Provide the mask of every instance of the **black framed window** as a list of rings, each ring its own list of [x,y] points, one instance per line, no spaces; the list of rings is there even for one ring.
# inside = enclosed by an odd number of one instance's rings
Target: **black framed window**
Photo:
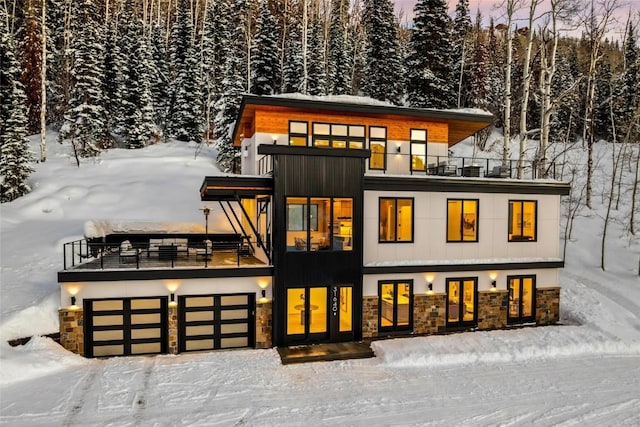
[[[411,331],[413,323],[413,280],[405,281],[382,281],[378,282],[379,307],[378,314],[379,332]]]
[[[536,293],[536,275],[518,275],[516,276],[507,276],[507,283],[509,294],[508,324],[522,323],[535,321]]]
[[[399,242],[408,243],[413,242],[414,202],[414,198],[379,198],[379,242]]]
[[[361,125],[337,124],[314,122],[312,126],[313,134],[313,147],[347,149],[347,148],[356,149],[360,149],[364,148],[365,140],[365,126]]]
[[[537,201],[511,200],[509,201],[508,232],[508,239],[510,242],[523,241],[537,241]]]
[[[469,277],[465,278],[446,278],[447,304],[446,311],[447,315],[447,327],[465,327],[477,325],[477,277]]]
[[[371,156],[369,160],[369,169],[374,170],[386,170],[387,133],[387,127],[377,127],[371,126],[369,129],[369,147],[371,152]]]
[[[411,171],[426,171],[427,143],[427,129],[410,129],[410,147],[411,167]]]
[[[447,199],[447,242],[478,242],[478,237],[479,199]]]
[[[301,121],[289,121],[289,145],[294,146],[307,146],[308,142],[308,123]]]
[[[318,251],[323,250],[352,251],[353,203],[353,198],[305,197],[287,197],[287,251]]]

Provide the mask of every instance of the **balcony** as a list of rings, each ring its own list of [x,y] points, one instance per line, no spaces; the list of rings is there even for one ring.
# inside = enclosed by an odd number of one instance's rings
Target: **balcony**
[[[130,241],[130,247],[123,246],[123,243],[95,243],[84,239],[63,244],[63,271],[129,270],[199,269],[247,268],[264,267],[269,265],[256,257],[252,246],[240,239],[232,241],[214,241],[208,249],[202,242],[196,243],[187,239],[183,239],[187,244],[173,243],[154,245],[152,241],[161,239],[152,239],[144,241]]]

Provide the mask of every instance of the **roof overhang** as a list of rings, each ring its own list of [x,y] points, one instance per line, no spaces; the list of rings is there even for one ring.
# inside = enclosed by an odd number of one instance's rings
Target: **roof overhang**
[[[494,122],[494,116],[486,112],[475,112],[459,110],[444,110],[404,107],[388,105],[340,102],[317,99],[296,98],[269,96],[243,95],[239,116],[232,133],[234,144],[239,147],[244,130],[250,128],[254,118],[256,110],[277,111],[295,110],[311,113],[324,112],[348,113],[361,116],[382,117],[394,120],[405,118],[415,118],[426,119],[436,122],[443,122],[449,124],[448,141],[449,147],[489,126]],[[247,137],[251,135],[243,135]]]
[[[251,198],[255,198],[260,196],[271,195],[273,192],[273,179],[269,177],[228,176],[211,176],[205,177],[200,189],[201,201],[214,201],[233,200]]]

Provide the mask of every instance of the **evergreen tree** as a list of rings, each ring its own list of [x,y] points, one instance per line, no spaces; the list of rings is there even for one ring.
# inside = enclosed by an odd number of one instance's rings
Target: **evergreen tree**
[[[69,49],[64,49],[65,33],[64,29],[65,23],[65,12],[66,8],[62,5],[63,0],[47,0],[46,14],[47,32],[48,36],[47,45],[47,122],[59,125],[63,120],[65,111],[68,109],[68,85],[69,75],[66,64],[69,57]]]
[[[201,111],[199,90],[201,86],[198,77],[199,71],[193,43],[193,29],[189,3],[187,0],[179,0],[177,9],[175,22],[172,29],[170,52],[174,78],[172,84],[172,98],[168,123],[169,135],[179,140],[200,142],[202,137]]]
[[[469,85],[467,97],[468,101],[468,106],[484,109],[488,109],[489,105],[488,96],[489,87],[487,67],[488,57],[485,33],[482,28],[482,18],[480,12],[478,11],[472,33],[473,38],[472,53],[472,59],[468,66],[469,72]]]
[[[155,130],[153,119],[154,113],[150,88],[149,75],[149,55],[141,21],[136,18],[133,13],[129,12],[124,15],[123,32],[123,49],[127,66],[125,70],[125,84],[123,90],[123,98],[124,126],[123,133],[128,148],[143,148],[149,140],[151,135]]]
[[[321,96],[326,94],[326,76],[323,57],[323,45],[322,32],[317,14],[311,20],[308,31],[308,43],[307,66],[307,77],[306,92],[310,95]]]
[[[251,60],[251,93],[259,95],[269,95],[277,93],[280,86],[278,82],[279,70],[279,55],[277,41],[277,34],[275,30],[275,20],[269,9],[268,0],[262,0],[260,4],[259,16],[256,22],[256,34],[254,39],[253,50]]]
[[[408,79],[408,104],[414,107],[451,108],[456,104],[452,82],[455,80],[452,72],[451,55],[451,42],[450,33],[451,21],[447,14],[447,7],[444,0],[419,0],[414,8],[414,27],[411,33],[411,51],[407,59]]]
[[[285,42],[282,90],[283,93],[288,93],[303,92],[304,76],[302,51],[301,34],[301,27],[299,19],[293,15],[289,26],[290,30]]]
[[[393,10],[393,5],[390,0],[365,0],[363,20],[367,36],[366,47],[366,63],[363,86],[363,93],[367,96],[380,100],[390,102],[397,105],[401,104],[403,93],[403,68],[398,33],[398,29]]]
[[[565,55],[559,55],[557,59],[555,76],[552,83],[552,96],[557,102],[554,108],[554,114],[551,115],[550,126],[550,141],[562,141],[566,140],[571,141],[577,136],[579,128],[580,109],[575,107],[581,104],[576,81],[579,77],[577,73],[577,56],[573,48],[573,54],[568,57]],[[572,73],[572,68],[576,70]]]
[[[42,32],[40,18],[41,9],[34,4],[34,0],[26,0],[25,5],[23,21],[23,25],[19,32],[21,36],[20,48],[22,60],[22,71],[20,79],[27,97],[26,104],[27,108],[28,126],[29,131],[35,133],[40,131],[41,91],[42,41]]]
[[[65,122],[58,136],[63,139],[71,139],[76,157],[88,157],[95,156],[100,153],[101,149],[111,147],[111,142],[107,131],[101,86],[103,79],[103,55],[104,49],[97,19],[98,15],[94,0],[83,0],[73,4],[74,10],[74,35],[72,40],[73,62],[71,70],[72,84],[70,107],[65,116]]]
[[[0,161],[0,180],[1,194],[0,199],[2,203],[11,201],[29,192],[31,189],[27,181],[33,170],[30,164],[34,155],[30,152],[27,138],[27,118],[25,113],[26,97],[22,85],[19,81],[20,69],[14,53],[14,43],[7,27],[4,14],[0,9],[0,100]]]
[[[151,61],[150,72],[150,89],[154,111],[154,121],[159,131],[163,132],[165,131],[168,112],[170,95],[169,91],[170,79],[170,73],[165,46],[165,34],[162,26],[158,25],[154,25],[151,30],[150,49]]]
[[[119,43],[119,38],[115,19],[111,19],[107,25],[106,33],[104,63],[104,76],[102,85],[103,99],[103,103],[107,117],[107,126],[111,132],[119,133],[122,129],[123,112],[122,107],[123,71],[128,64],[122,59]]]
[[[503,126],[504,108],[503,100],[505,88],[504,77],[505,52],[504,39],[497,32],[495,28],[493,19],[491,17],[488,33],[488,52],[490,52],[489,59],[487,65],[487,107],[496,119],[495,124],[498,128]]]
[[[640,122],[635,116],[640,113],[640,54],[637,43],[636,32],[630,20],[628,25],[625,43],[624,47],[625,67],[620,86],[622,90],[622,104],[620,110],[621,131],[623,132],[623,139],[628,132],[631,141],[637,140],[640,133]]]
[[[202,74],[204,110],[207,136],[213,136],[213,119],[215,115],[214,104],[221,97],[225,59],[229,53],[230,34],[232,22],[229,15],[233,8],[229,0],[221,0],[210,2],[205,17],[202,44]]]
[[[470,39],[472,26],[469,11],[469,0],[458,0],[456,7],[452,31],[452,40],[453,44],[452,57],[453,74],[455,77],[455,90],[457,101],[456,105],[459,107],[466,107],[470,105],[469,95],[471,90],[470,77],[471,70],[470,66],[472,55],[471,46],[472,42]]]
[[[330,21],[328,47],[328,81],[329,93],[335,95],[350,94],[350,81],[351,59],[347,53],[348,49],[347,42],[346,31],[348,20],[348,14],[349,0],[336,0],[332,2]]]
[[[245,90],[243,84],[243,79],[239,72],[242,68],[239,63],[241,59],[236,55],[228,55],[224,71],[224,78],[222,83],[223,91],[222,95],[216,103],[215,107],[217,112],[215,123],[217,140],[215,146],[218,152],[217,159],[219,165],[222,170],[226,172],[233,172],[239,155],[238,150],[233,147],[232,133],[234,124],[240,109],[242,94]]]

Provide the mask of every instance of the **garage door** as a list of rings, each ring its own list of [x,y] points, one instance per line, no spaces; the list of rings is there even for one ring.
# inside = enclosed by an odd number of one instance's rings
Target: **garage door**
[[[255,294],[226,294],[217,295],[179,296],[179,352],[219,349],[255,347]]]
[[[84,300],[84,310],[85,356],[90,357],[167,353],[167,296],[162,297],[129,298],[123,299],[102,299]]]

